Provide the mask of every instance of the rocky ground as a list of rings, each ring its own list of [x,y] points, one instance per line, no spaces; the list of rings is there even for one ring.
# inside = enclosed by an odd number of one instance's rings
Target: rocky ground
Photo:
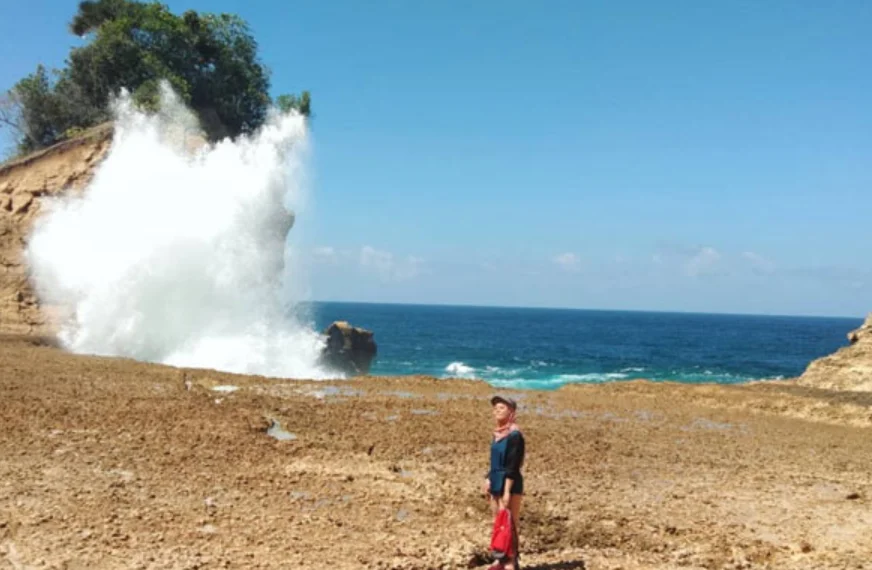
[[[6,337],[0,347],[0,568],[387,568],[398,569],[465,568],[484,564],[489,525],[485,501],[477,491],[486,466],[490,430],[489,387],[483,383],[415,378],[372,378],[339,382],[301,382],[178,369],[123,360],[70,355],[32,339]],[[872,568],[872,394],[826,391],[785,382],[734,387],[631,383],[565,388],[552,393],[518,393],[521,423],[528,442],[526,503],[522,515],[522,551],[526,569],[772,568],[777,569]]]

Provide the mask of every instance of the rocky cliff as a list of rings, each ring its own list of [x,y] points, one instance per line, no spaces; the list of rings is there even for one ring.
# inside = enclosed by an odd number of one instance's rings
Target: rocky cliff
[[[844,347],[832,354],[814,361],[810,364],[802,376],[797,379],[797,383],[807,386],[835,390],[872,392],[872,313],[870,313],[861,327],[848,333],[849,346]]]
[[[95,167],[105,156],[110,146],[113,132],[110,123],[92,129],[81,136],[28,156],[0,165],[0,334],[50,335],[54,332],[56,323],[62,316],[60,308],[40,305],[28,279],[28,273],[24,258],[27,237],[42,208],[43,198],[63,193],[81,191],[93,177]]]

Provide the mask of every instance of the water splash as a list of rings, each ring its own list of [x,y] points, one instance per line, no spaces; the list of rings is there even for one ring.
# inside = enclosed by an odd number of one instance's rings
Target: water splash
[[[474,378],[476,373],[476,369],[459,361],[455,361],[446,366],[444,371],[445,375],[458,378]]]
[[[316,378],[332,376],[316,364],[322,343],[318,334],[287,315],[287,293],[303,290],[299,275],[288,263],[294,258],[291,244],[286,251],[286,237],[305,202],[304,168],[307,143],[306,120],[298,114],[272,114],[263,128],[253,135],[207,145],[200,135],[196,119],[164,85],[159,113],[147,114],[137,109],[125,93],[115,103],[115,134],[111,150],[81,197],[68,196],[43,203],[48,209],[35,226],[26,253],[37,292],[44,301],[73,308],[73,319],[63,324],[59,337],[64,346],[74,352],[127,357],[162,363],[277,376]]]

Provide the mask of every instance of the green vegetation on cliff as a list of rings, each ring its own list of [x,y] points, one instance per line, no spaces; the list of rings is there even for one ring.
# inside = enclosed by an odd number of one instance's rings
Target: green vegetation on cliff
[[[252,132],[263,123],[271,103],[269,71],[257,58],[257,44],[244,20],[235,15],[188,12],[175,16],[163,3],[128,0],[94,0],[81,2],[70,26],[71,33],[90,38],[86,45],[71,49],[64,69],[50,71],[40,64],[35,72],[16,83],[0,100],[0,126],[16,130],[19,152],[28,152],[45,147],[109,118],[109,102],[123,89],[127,89],[137,103],[152,108],[158,100],[160,81],[166,80],[187,105],[196,112],[209,137],[214,139]],[[284,111],[294,107],[307,116],[310,111],[310,95],[305,91],[299,95],[278,96],[275,104]]]

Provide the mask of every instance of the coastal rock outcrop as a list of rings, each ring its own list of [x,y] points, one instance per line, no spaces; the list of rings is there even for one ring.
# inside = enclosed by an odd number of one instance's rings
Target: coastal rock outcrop
[[[834,353],[811,362],[804,373],[797,380],[798,384],[808,386],[833,390],[872,392],[872,313],[870,313],[863,324],[857,329],[850,331],[847,336],[851,345],[843,347]]]
[[[63,308],[43,305],[37,297],[29,281],[24,255],[27,237],[43,206],[44,198],[83,190],[93,177],[96,167],[105,157],[110,147],[113,133],[112,125],[108,123],[89,130],[80,136],[35,153],[0,165],[0,334],[17,334],[47,336],[54,334],[58,323],[63,317]]]
[[[372,331],[352,326],[347,321],[338,321],[331,324],[323,333],[326,337],[326,344],[321,358],[323,365],[353,376],[368,374],[371,363],[377,352],[377,348]]]

